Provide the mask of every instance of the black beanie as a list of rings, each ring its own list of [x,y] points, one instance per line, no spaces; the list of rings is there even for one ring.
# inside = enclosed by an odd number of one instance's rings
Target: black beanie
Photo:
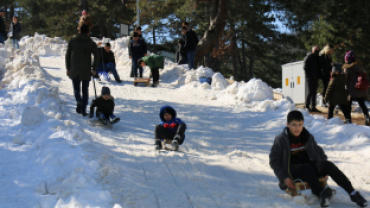
[[[110,89],[109,88],[104,86],[103,88],[102,86],[102,89],[101,94],[104,95],[110,95]]]

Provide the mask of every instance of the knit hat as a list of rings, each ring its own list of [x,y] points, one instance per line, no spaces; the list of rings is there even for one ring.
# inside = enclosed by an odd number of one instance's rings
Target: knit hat
[[[348,51],[345,56],[345,60],[347,63],[351,63],[356,61],[356,56],[354,52],[352,51]]]
[[[332,72],[333,73],[339,72],[340,74],[342,71],[342,64],[338,63],[333,63]]]
[[[103,86],[102,89],[101,94],[104,95],[110,95],[110,89],[107,87]]]

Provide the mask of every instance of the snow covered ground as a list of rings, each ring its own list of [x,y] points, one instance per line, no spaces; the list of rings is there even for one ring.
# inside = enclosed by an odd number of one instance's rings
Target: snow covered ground
[[[111,42],[118,64],[118,71],[124,83],[106,82],[95,82],[98,95],[102,86],[109,86],[116,103],[115,113],[122,119],[112,130],[100,126],[90,127],[89,119],[75,113],[75,103],[71,81],[66,75],[63,53],[66,45],[61,40],[37,36],[32,39],[26,37],[21,44],[21,51],[14,53],[0,46],[0,70],[3,75],[0,92],[0,163],[0,207],[10,208],[19,207],[45,208],[104,207],[122,208],[127,207],[277,207],[319,207],[317,198],[310,196],[304,204],[300,197],[290,197],[279,189],[276,178],[269,166],[268,156],[274,137],[284,129],[287,112],[295,107],[286,100],[272,101],[272,89],[260,80],[253,79],[247,83],[228,84],[221,74],[214,74],[211,70],[201,68],[196,71],[190,71],[186,67],[167,62],[165,69],[161,71],[160,88],[134,87],[129,74],[130,67],[125,40],[121,39]],[[337,118],[327,120],[320,116],[312,116],[304,111],[306,128],[311,132],[330,158],[349,178],[356,189],[360,191],[366,199],[370,200],[370,127],[345,125]],[[159,108],[167,103],[176,109],[179,117],[187,123],[186,139],[179,152],[159,153],[153,150],[153,127],[159,123]],[[329,185],[339,191],[332,201],[332,207],[355,207],[345,192],[330,180]],[[212,86],[197,81],[201,76],[213,77]],[[90,101],[95,98],[92,81],[90,87]],[[310,191],[305,191],[304,195],[310,195]]]

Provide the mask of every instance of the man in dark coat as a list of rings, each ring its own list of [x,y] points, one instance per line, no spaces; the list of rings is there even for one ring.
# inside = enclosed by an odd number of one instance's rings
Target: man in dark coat
[[[77,37],[72,38],[68,44],[68,47],[65,58],[66,58],[66,64],[67,74],[72,80],[74,89],[74,93],[77,103],[76,112],[86,116],[86,107],[88,103],[88,89],[92,74],[95,75],[98,64],[99,59],[99,55],[96,43],[88,36],[89,31],[89,27],[86,25],[81,25],[81,33],[76,36]],[[83,97],[81,100],[80,87],[82,81],[82,91]],[[95,55],[94,56],[93,66],[92,64],[91,59],[91,54]]]
[[[198,38],[196,32],[190,28],[189,24],[186,22],[184,22],[183,25],[182,31],[183,35],[183,39],[185,40],[184,48],[187,53],[187,56],[190,70],[191,69],[195,69],[194,60],[195,55],[198,42]]]
[[[130,42],[133,38],[133,36],[135,32],[140,36],[138,37],[144,40],[143,36],[142,35],[141,26],[136,26],[134,30],[134,32],[133,30],[130,34]],[[134,77],[133,66],[134,68],[133,63],[131,67],[132,69],[130,73],[130,77]]]
[[[21,38],[21,36],[20,34],[22,31],[21,23],[19,23],[18,18],[19,17],[14,16],[13,19],[13,21],[10,27],[10,31],[12,31],[12,37],[10,37],[12,40],[14,50],[15,49],[19,49],[19,42]]]
[[[111,50],[111,46],[110,43],[106,43],[104,47],[99,49],[100,60],[99,63],[97,70],[96,69],[97,73],[98,74],[103,71],[110,72],[112,73],[115,79],[118,83],[121,83],[121,81],[116,69],[115,59],[114,54]]]
[[[304,60],[304,68],[306,79],[306,85],[308,92],[305,105],[307,110],[313,112],[317,112],[316,105],[316,95],[318,84],[318,80],[320,76],[319,55],[319,47],[317,46],[313,46],[312,48],[312,52],[308,53]],[[311,107],[310,109],[310,105],[311,103]]]
[[[133,73],[135,78],[139,76],[137,74],[137,70],[139,67],[140,76],[141,78],[143,73],[143,69],[142,67],[138,65],[138,60],[147,55],[147,45],[144,39],[140,38],[140,36],[136,31],[133,35],[133,39],[130,41],[128,49],[129,51],[129,58],[132,59],[132,66]]]
[[[4,10],[0,10],[0,43],[3,44],[4,44],[5,38],[7,34],[6,33],[6,28],[5,24],[4,19],[3,19],[5,15]]]

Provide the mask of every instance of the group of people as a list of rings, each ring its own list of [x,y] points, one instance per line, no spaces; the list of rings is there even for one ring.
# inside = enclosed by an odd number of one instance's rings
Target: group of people
[[[334,50],[333,45],[326,45],[321,52],[318,46],[313,46],[312,51],[308,53],[304,60],[304,68],[308,93],[307,94],[305,106],[308,111],[313,112],[318,111],[316,107],[316,96],[318,85],[318,80],[321,79],[324,86],[323,95],[325,104],[328,108],[328,119],[333,118],[333,112],[336,106],[339,105],[345,117],[347,123],[352,123],[351,116],[352,102],[357,101],[365,117],[365,125],[370,126],[370,121],[368,109],[365,104],[368,97],[368,92],[369,84],[364,70],[359,62],[357,62],[355,51],[348,51],[344,57],[345,64],[337,63],[332,62],[332,54]]]
[[[19,49],[19,43],[21,36],[22,29],[21,24],[18,20],[18,18],[17,16],[13,16],[12,21],[12,23],[10,24],[8,32],[6,30],[6,25],[4,21],[5,12],[4,10],[0,10],[0,42],[1,44],[5,44],[5,40],[8,38],[10,38],[12,40],[12,44],[14,49]]]
[[[191,69],[195,69],[194,61],[195,53],[196,55],[196,50],[199,40],[196,33],[193,29],[191,29],[188,23],[184,22],[182,25],[181,31],[182,35],[182,38],[178,40],[178,43],[179,49],[176,54],[176,62],[179,64],[188,64],[190,70]]]

